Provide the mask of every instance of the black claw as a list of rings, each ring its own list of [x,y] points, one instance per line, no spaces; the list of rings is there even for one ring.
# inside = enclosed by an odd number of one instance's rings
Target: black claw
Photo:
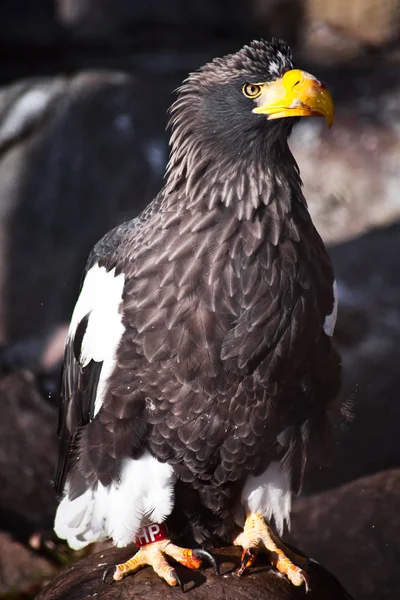
[[[308,576],[306,572],[302,570],[302,576],[305,587],[305,590],[307,594],[311,590],[309,586],[309,580]]]
[[[103,573],[102,579],[104,583],[107,583],[107,578],[110,574],[112,571],[114,575],[116,566],[115,565],[111,565],[106,568]],[[112,578],[113,579],[109,582],[111,583],[115,580]]]
[[[176,580],[182,592],[184,592],[184,587],[182,582],[175,569],[174,571],[173,569],[172,574]]]
[[[242,557],[240,566],[236,572],[238,576],[242,576],[249,567],[253,564],[256,557],[257,553],[256,549],[252,548],[248,548],[245,552]]]
[[[253,561],[256,555],[256,551],[254,549],[250,548],[246,550],[241,562],[246,566],[248,565],[248,563]]]
[[[214,569],[217,575],[219,575],[220,571],[218,563],[217,563],[215,558],[212,554],[207,551],[203,549],[195,548],[197,549],[193,549],[192,554],[195,558],[204,559],[206,559],[211,565]]]

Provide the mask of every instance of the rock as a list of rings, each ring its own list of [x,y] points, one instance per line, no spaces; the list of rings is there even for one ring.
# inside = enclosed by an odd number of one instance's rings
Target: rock
[[[325,81],[332,93],[335,103],[335,121],[332,128],[328,129],[322,119],[303,119],[295,129],[290,140],[290,144],[299,166],[304,186],[304,192],[315,224],[326,243],[337,243],[355,237],[373,227],[388,225],[400,216],[400,205],[398,199],[398,189],[400,185],[400,174],[397,168],[400,158],[400,113],[399,109],[400,95],[400,67],[353,69],[326,70],[314,67],[313,73]]]
[[[54,473],[57,448],[56,437],[56,427],[57,417],[55,409],[44,400],[39,393],[33,375],[23,372],[17,372],[0,378],[1,415],[0,424],[0,529],[13,532],[20,540],[27,540],[31,534],[39,530],[51,529],[56,506],[56,499],[51,481]],[[4,552],[0,550],[0,557]]]
[[[134,575],[128,576],[119,582],[103,583],[102,575],[106,567],[126,560],[132,555],[132,548],[112,549],[95,554],[75,564],[58,576],[37,596],[37,600],[78,600],[94,596],[99,600],[109,600],[116,598],[129,600],[133,597],[142,599],[163,597],[167,600],[182,599],[182,591],[178,588],[171,588],[155,574],[151,568],[145,568]],[[223,548],[213,551],[222,569],[219,578],[210,567],[199,571],[190,571],[178,565],[177,570],[186,590],[190,590],[190,599],[195,600],[224,600],[229,597],[241,600],[252,598],[259,600],[292,600],[305,597],[304,588],[296,588],[285,578],[278,576],[261,557],[249,575],[238,578],[232,570],[240,563],[240,550],[236,548]],[[315,563],[310,563],[309,568],[311,590],[307,595],[308,600],[350,600],[350,597],[335,578],[321,566]]]
[[[26,595],[31,596],[37,592],[42,584],[50,579],[56,573],[56,567],[48,560],[31,549],[13,539],[9,534],[0,531],[0,597],[15,598]],[[7,596],[10,592],[13,596]]]
[[[54,339],[60,329],[67,324],[78,293],[80,278],[89,253],[95,242],[116,224],[134,216],[154,197],[161,185],[167,156],[167,142],[165,132],[165,114],[175,80],[158,78],[154,94],[154,83],[122,73],[84,72],[67,80],[63,78],[26,82],[11,87],[0,94],[0,150],[0,227],[3,233],[0,256],[5,257],[0,271],[1,303],[0,341],[8,345],[0,353],[0,363],[3,368],[29,368],[37,371],[48,360],[49,346],[55,347]]]
[[[304,19],[304,0],[250,0],[246,5],[245,12],[242,8],[242,13],[248,12],[250,18],[249,39],[252,37],[260,37],[269,38],[274,36],[279,37],[287,41],[292,47],[297,49],[299,38],[302,30]]]
[[[303,4],[304,10],[304,16],[302,26],[299,33],[300,49],[302,54],[317,62],[328,64],[342,64],[347,61],[356,62],[364,58],[370,61],[375,59],[380,63],[391,58],[393,54],[393,47],[397,45],[400,29],[400,0],[352,0],[351,8],[345,0],[333,0],[327,3],[322,0],[305,0]],[[376,56],[372,55],[370,48],[374,48]]]
[[[32,141],[36,139],[38,132],[45,124],[53,110],[55,104],[65,89],[65,83],[62,77],[57,79],[44,81],[37,79],[27,82],[18,82],[0,90],[0,230],[0,344],[7,338],[7,305],[4,288],[8,278],[8,244],[9,222],[12,212],[19,203],[20,195],[20,182],[23,177]]]
[[[363,43],[377,46],[387,44],[396,39],[400,32],[400,0],[352,0],[352,5],[350,11],[346,0],[333,0],[327,4],[324,0],[305,0],[305,6],[306,19],[323,22],[346,35]]]
[[[319,561],[334,573],[354,597],[360,600],[393,600],[399,593],[398,567],[400,560],[400,514],[398,509],[400,501],[400,469],[380,473],[370,477],[365,477],[334,490],[299,500],[295,503],[292,519],[291,539],[308,555]]]
[[[400,222],[391,226],[373,230],[357,238],[330,248],[337,278],[339,295],[339,309],[335,340],[341,354],[343,363],[343,380],[341,394],[343,400],[352,403],[353,419],[341,433],[338,429],[333,463],[328,466],[310,463],[306,483],[306,491],[316,491],[339,485],[350,480],[388,468],[400,466],[400,450],[397,424],[400,419],[400,406],[398,401],[400,352],[399,344],[400,318],[400,285],[399,272]]]
[[[96,40],[107,41],[116,44],[129,43],[134,35],[136,44],[147,39],[147,45],[159,45],[160,41],[172,44],[178,44],[188,37],[188,31],[194,35],[193,44],[206,34],[229,32],[229,30],[243,28],[243,20],[247,23],[249,19],[248,11],[243,11],[245,3],[241,0],[233,5],[227,0],[204,0],[200,6],[195,0],[188,0],[183,4],[178,0],[171,0],[168,4],[160,0],[151,0],[145,3],[128,0],[104,0],[100,3],[95,0],[56,0],[56,19],[73,37],[87,41]],[[147,34],[158,29],[157,39],[152,39],[150,44]]]
[[[325,78],[336,99],[336,123],[329,131],[320,120],[304,119],[294,133],[291,144],[300,167],[305,193],[313,219],[331,254],[338,284],[339,308],[335,339],[343,360],[342,400],[353,403],[354,419],[343,432],[337,429],[335,458],[331,466],[309,464],[304,490],[314,492],[336,486],[361,476],[400,465],[400,451],[395,423],[400,417],[398,398],[400,355],[398,341],[400,326],[400,289],[398,249],[400,245],[400,205],[399,201],[400,175],[397,166],[400,160],[400,114],[398,108],[400,93],[396,68],[354,71],[325,71]]]
[[[40,43],[44,44],[54,43],[61,32],[54,19],[53,0],[38,0],[34,7],[28,0],[17,0],[14,2],[1,5],[0,32],[2,42],[11,42],[15,44],[17,42],[31,42],[31,44]]]
[[[157,56],[152,62],[153,66],[168,68],[170,72],[180,67],[186,71],[195,68],[211,57],[235,50],[241,44],[254,37],[281,36],[295,47],[296,51],[315,63],[342,64],[347,61],[357,62],[362,57],[379,65],[391,59],[398,49],[399,17],[399,0],[353,0],[351,8],[347,8],[346,0],[331,0],[328,4],[322,0],[238,0],[232,3],[227,0],[203,0],[200,6],[195,0],[172,0],[166,3],[161,0],[151,0],[145,3],[128,0],[37,0],[34,10],[29,0],[17,0],[11,3],[2,3],[0,10],[0,35],[5,50],[0,73],[0,79],[7,81],[33,73],[46,73],[53,74],[87,68],[122,68],[131,70],[132,66],[147,69],[149,54],[156,52]]]

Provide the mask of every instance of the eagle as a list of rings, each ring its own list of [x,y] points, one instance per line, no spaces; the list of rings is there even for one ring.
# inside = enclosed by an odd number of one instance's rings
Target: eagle
[[[322,241],[313,224],[303,193],[299,170],[288,145],[288,137],[301,116],[323,116],[331,126],[334,112],[332,97],[325,86],[311,74],[293,67],[291,50],[282,39],[253,41],[235,53],[216,59],[187,76],[171,108],[170,157],[162,190],[138,217],[107,232],[90,253],[66,342],[59,421],[59,457],[55,484],[60,500],[55,519],[55,533],[76,550],[98,540],[111,539],[118,548],[135,542],[139,549],[129,561],[112,567],[113,581],[148,564],[170,585],[181,584],[168,556],[192,569],[200,567],[203,559],[216,563],[210,551],[216,543],[234,543],[243,549],[238,575],[249,569],[261,548],[269,551],[273,565],[295,585],[308,587],[307,565],[287,549],[279,537],[290,518],[292,496],[301,490],[307,455],[326,446],[332,431],[331,416],[340,388],[341,359],[331,343],[337,308],[333,267]]]

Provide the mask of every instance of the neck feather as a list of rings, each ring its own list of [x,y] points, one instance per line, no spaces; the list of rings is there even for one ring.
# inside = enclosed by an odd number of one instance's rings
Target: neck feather
[[[181,208],[210,210],[220,205],[236,208],[238,219],[252,219],[259,208],[277,202],[286,204],[280,208],[285,212],[290,211],[293,200],[306,204],[301,188],[301,181],[297,164],[289,148],[285,136],[283,142],[281,136],[254,139],[252,143],[242,147],[230,148],[228,152],[218,152],[218,145],[203,138],[194,131],[188,131],[184,126],[185,120],[178,117],[174,118],[171,140],[171,153],[166,175],[167,179],[164,188],[164,201],[168,210],[175,204]]]

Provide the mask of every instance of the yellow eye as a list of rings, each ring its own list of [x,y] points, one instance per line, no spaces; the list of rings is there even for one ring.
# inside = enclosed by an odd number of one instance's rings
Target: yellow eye
[[[249,98],[256,98],[261,94],[262,90],[262,86],[258,84],[244,84],[242,88],[242,90],[245,96]]]

